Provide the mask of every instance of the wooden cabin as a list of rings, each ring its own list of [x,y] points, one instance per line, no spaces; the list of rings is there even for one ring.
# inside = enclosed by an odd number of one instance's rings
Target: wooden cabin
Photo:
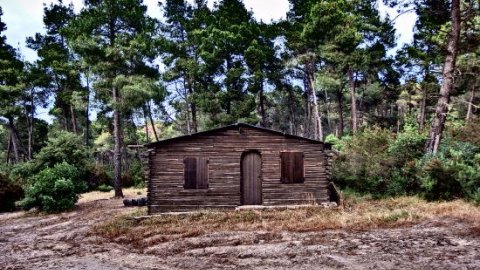
[[[319,141],[240,123],[220,128],[156,142],[145,145],[148,149],[148,210],[150,214],[169,211],[182,211],[206,208],[234,208],[241,205],[269,205],[317,204],[329,201],[327,187],[330,181],[330,145]]]

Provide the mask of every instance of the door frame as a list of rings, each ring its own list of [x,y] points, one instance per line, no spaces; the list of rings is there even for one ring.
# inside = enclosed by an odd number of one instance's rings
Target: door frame
[[[244,186],[243,173],[243,161],[244,157],[248,154],[255,153],[259,155],[260,157],[260,171],[261,187],[260,191],[261,197],[261,204],[259,205],[263,204],[263,160],[261,151],[257,149],[247,149],[242,152],[240,159],[240,205],[245,205],[244,202],[244,194],[243,190]]]

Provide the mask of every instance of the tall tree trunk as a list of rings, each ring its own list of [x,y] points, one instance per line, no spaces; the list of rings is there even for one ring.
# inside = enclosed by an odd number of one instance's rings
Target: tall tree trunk
[[[316,130],[315,139],[319,140],[323,140],[323,130],[321,116],[319,109],[318,101],[316,93],[314,88],[312,88],[312,93],[314,108],[313,107],[314,113],[314,118]]]
[[[65,131],[70,132],[68,112],[68,107],[66,103],[62,101],[60,97],[59,106],[61,108],[62,118],[63,127]]]
[[[198,131],[197,115],[197,111],[195,102],[191,102],[190,104],[190,108],[192,117],[192,129],[193,133],[197,133]]]
[[[195,101],[188,97],[191,97],[194,91],[193,90],[193,81],[192,76],[183,71],[184,80],[184,87],[188,88],[188,96],[186,96],[187,102],[188,103],[189,103],[192,118],[191,119],[191,126],[190,128],[190,123],[188,123],[188,134],[195,133],[199,132],[198,131],[197,113],[197,109]],[[180,36],[182,43],[185,43],[187,38],[185,32],[185,31],[182,26],[181,32],[180,30],[181,36]],[[191,47],[188,47],[187,52],[188,50],[191,54],[192,49]],[[158,142],[158,138],[156,135],[157,140]],[[187,112],[188,114],[188,110],[187,108]]]
[[[149,133],[148,124],[148,119],[147,110],[146,106],[143,106],[144,121],[145,127],[146,142],[149,143],[150,143]]]
[[[473,84],[471,88],[470,99],[469,97],[467,112],[466,118],[466,122],[469,122],[471,120],[472,116],[473,103],[475,96],[475,84]]]
[[[419,129],[421,131],[425,130],[424,129],[426,116],[426,110],[427,94],[427,90],[425,85],[423,85],[422,88],[422,100],[420,104],[420,112],[418,117]]]
[[[77,122],[75,110],[74,106],[71,103],[70,105],[70,112],[72,127],[72,132],[76,134],[77,134],[78,131],[77,126]]]
[[[357,115],[356,96],[356,87],[355,82],[354,73],[352,69],[348,69],[348,77],[350,90],[351,98],[351,116],[352,128],[352,132],[355,133],[357,132]]]
[[[397,123],[396,132],[397,134],[401,132],[400,131],[402,125],[402,121],[405,117],[404,114],[404,110],[402,106],[398,105],[397,106],[397,113],[398,111],[397,118]]]
[[[115,197],[118,198],[123,197],[122,185],[121,181],[122,163],[122,135],[121,114],[119,108],[120,97],[118,91],[114,86],[112,90],[113,92],[113,99],[114,103],[113,114],[114,136],[114,181]]]
[[[297,135],[297,132],[295,112],[294,108],[295,102],[294,94],[291,88],[289,87],[285,87],[285,89],[287,93],[287,105],[289,112],[289,118],[290,134],[295,135]]]
[[[87,74],[86,78],[87,92],[86,99],[86,103],[85,116],[86,120],[85,125],[85,145],[88,146],[90,145],[89,137],[90,135],[90,122],[89,113],[90,105],[90,101],[89,97],[90,93],[89,76]]]
[[[311,133],[311,115],[310,102],[309,98],[310,96],[308,92],[308,85],[307,80],[308,79],[304,78],[304,86],[305,90],[304,97],[304,105],[305,109],[304,120],[304,125],[303,136],[306,137],[310,137]]]
[[[336,93],[338,108],[337,106],[339,118],[338,125],[338,136],[339,138],[343,137],[344,133],[344,127],[343,108],[343,93],[340,88],[340,90]]]
[[[152,115],[151,104],[150,106],[150,101],[151,100],[147,101],[147,110],[150,122],[156,141],[159,141],[159,138],[156,129],[154,121]]]
[[[15,160],[15,163],[18,163],[20,160],[19,147],[18,142],[15,137],[14,133],[11,129],[10,135],[12,144],[12,148]]]
[[[17,129],[16,128],[12,117],[7,117],[8,121],[8,127],[10,131],[11,136],[11,140],[13,148],[13,150],[15,158],[15,162],[17,163],[24,159],[25,155],[25,150],[22,142],[21,142],[19,134]]]
[[[313,58],[306,63],[307,88],[308,86],[307,92],[313,102],[313,110],[314,134],[314,139],[321,140],[323,140],[323,130],[322,126],[320,113],[319,110],[318,101],[314,87],[315,77],[314,79],[315,66],[314,68]]]
[[[31,160],[33,156],[33,117],[31,120],[27,115],[28,133],[28,148],[27,150],[28,160]]]
[[[9,137],[7,150],[6,159],[6,163],[9,163],[10,162],[10,158],[12,147],[12,135],[10,132],[9,136],[10,135]]]
[[[443,82],[440,91],[440,95],[436,107],[435,115],[434,115],[426,145],[426,152],[435,154],[438,150],[448,111],[448,105],[450,101],[450,94],[454,85],[454,72],[461,26],[460,7],[460,0],[452,0],[451,11],[451,16],[452,26],[449,35],[447,50],[447,53],[443,69]]]
[[[330,115],[330,105],[328,93],[326,88],[324,89],[325,101],[325,113],[326,111],[325,117],[327,121],[328,130],[332,131],[332,123]]]
[[[259,104],[258,108],[261,119],[260,124],[262,127],[266,127],[266,117],[265,102],[265,98],[263,86],[263,82],[260,82],[258,88],[259,100]]]
[[[33,142],[34,122],[34,111],[35,113],[34,106],[34,100],[33,89],[34,88],[30,89],[30,111],[26,112],[28,128],[28,158],[30,161],[33,157]]]
[[[189,79],[188,86],[188,92],[191,114],[192,118],[191,119],[191,126],[193,133],[197,133],[198,132],[197,115],[197,109],[196,104],[192,97],[193,93],[193,91],[191,79]]]

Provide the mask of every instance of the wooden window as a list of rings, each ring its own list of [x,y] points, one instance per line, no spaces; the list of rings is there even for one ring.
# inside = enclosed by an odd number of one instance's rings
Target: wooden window
[[[281,183],[304,183],[304,157],[303,152],[280,152],[281,162]]]
[[[184,182],[185,180],[184,187],[186,189],[208,189],[208,159],[203,157],[188,157],[184,159]]]

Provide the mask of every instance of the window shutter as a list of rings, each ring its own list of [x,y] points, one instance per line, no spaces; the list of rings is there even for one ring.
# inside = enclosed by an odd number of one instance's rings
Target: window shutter
[[[184,159],[184,182],[185,180],[184,187],[186,189],[208,189],[208,159],[203,157],[188,157]]]
[[[197,157],[197,164],[196,181],[197,179],[196,188],[199,189],[207,189],[208,187],[208,159],[203,157],[199,157],[198,159]]]
[[[291,179],[290,174],[291,176],[290,168],[291,170],[290,161],[290,152],[282,152],[280,153],[281,159],[281,182],[284,183],[291,183],[290,181]]]
[[[184,187],[186,189],[194,189],[196,188],[197,176],[197,159],[192,157],[189,157],[184,159],[184,182],[185,180]]]
[[[303,152],[280,152],[281,160],[281,183],[304,183],[304,169]]]
[[[292,169],[293,173],[293,177],[292,181],[295,183],[303,183],[304,181],[304,157],[302,152],[291,152],[293,161],[292,164],[293,164]]]

